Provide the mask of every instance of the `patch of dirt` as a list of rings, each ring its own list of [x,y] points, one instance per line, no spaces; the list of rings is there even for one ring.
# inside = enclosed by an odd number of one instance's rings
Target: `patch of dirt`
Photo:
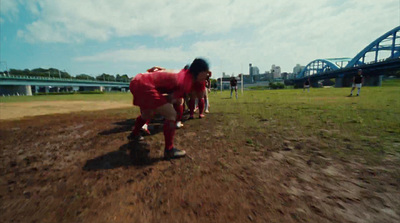
[[[196,119],[185,122],[184,128],[176,131],[175,147],[186,149],[188,157],[168,162],[162,159],[164,145],[161,121],[150,124],[152,135],[145,136],[145,143],[128,143],[126,137],[135,121],[124,113],[97,111],[68,114],[49,115],[14,121],[0,121],[0,222],[400,222],[400,179],[392,176],[398,169],[398,163],[387,162],[377,167],[369,167],[357,162],[332,158],[319,149],[319,140],[293,137],[282,140],[283,134],[273,131],[269,135],[248,133],[244,127],[224,131],[224,122],[219,121],[219,115],[211,113],[204,119]],[[246,137],[242,139],[238,135],[253,135],[252,144],[246,143]]]
[[[116,102],[106,101],[36,101],[34,102],[29,102],[7,103],[0,103],[0,119],[6,120],[7,119],[17,119],[25,117],[30,117],[34,116],[51,114],[60,113],[66,113],[84,111],[88,111],[103,110],[108,109],[132,107],[132,105],[127,103]]]

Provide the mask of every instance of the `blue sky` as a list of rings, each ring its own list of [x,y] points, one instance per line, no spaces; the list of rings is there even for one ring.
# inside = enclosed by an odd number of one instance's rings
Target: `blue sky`
[[[209,61],[215,78],[222,76],[222,72],[229,74],[248,73],[248,63],[260,68],[260,72],[269,71],[273,64],[281,66],[282,71],[291,72],[296,64],[305,65],[317,58],[353,57],[371,42],[388,31],[400,25],[400,0],[304,0],[300,1],[288,0],[172,0],[32,0],[0,0],[1,7],[0,26],[0,70],[13,69],[55,68],[68,71],[71,75],[86,74],[95,76],[103,73],[135,75],[155,65],[177,70],[190,62],[196,57],[204,57]]]

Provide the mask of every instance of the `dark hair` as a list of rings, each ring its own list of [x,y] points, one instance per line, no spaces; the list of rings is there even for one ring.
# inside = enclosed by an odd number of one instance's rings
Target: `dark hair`
[[[200,72],[206,71],[209,71],[209,66],[207,62],[204,59],[200,58],[196,58],[192,63],[189,68],[190,73],[192,74],[194,78],[198,78],[197,77]]]

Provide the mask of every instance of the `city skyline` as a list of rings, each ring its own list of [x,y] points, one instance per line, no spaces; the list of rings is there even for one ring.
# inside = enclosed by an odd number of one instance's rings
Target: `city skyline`
[[[269,70],[273,64],[281,67],[281,71],[291,73],[296,64],[305,65],[315,59],[339,57],[353,57],[371,42],[386,32],[399,25],[399,1],[391,0],[374,1],[370,0],[363,1],[351,0],[347,1],[333,0],[307,1],[295,2],[287,0],[281,1],[207,1],[193,1],[189,4],[183,1],[121,1],[117,4],[113,1],[104,0],[100,1],[88,0],[83,1],[17,0],[1,0],[0,33],[0,62],[7,62],[7,68],[18,69],[51,68],[65,70],[72,75],[87,74],[95,76],[105,73],[113,75],[126,74],[131,77],[155,65],[178,69],[189,63],[196,57],[204,57],[209,61],[215,77],[221,77],[223,72],[230,74],[248,73],[248,64],[251,63],[259,68],[261,74]],[[0,71],[5,69],[5,64],[1,63]]]

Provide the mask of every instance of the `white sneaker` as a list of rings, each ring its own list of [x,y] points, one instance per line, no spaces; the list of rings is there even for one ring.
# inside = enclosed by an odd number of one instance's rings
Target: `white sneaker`
[[[173,159],[184,157],[186,154],[185,150],[181,150],[174,148],[170,149],[172,150],[165,150],[164,153],[164,159],[168,160]]]
[[[209,112],[209,110],[205,110],[205,113],[208,114]]]
[[[181,121],[177,121],[176,124],[176,128],[179,129],[183,127],[183,125]]]
[[[141,127],[143,128],[141,129],[145,134],[150,135],[151,135],[150,131],[148,130],[148,126],[149,125],[145,124]]]
[[[143,130],[148,131],[148,125],[146,124],[145,123],[142,127]]]

